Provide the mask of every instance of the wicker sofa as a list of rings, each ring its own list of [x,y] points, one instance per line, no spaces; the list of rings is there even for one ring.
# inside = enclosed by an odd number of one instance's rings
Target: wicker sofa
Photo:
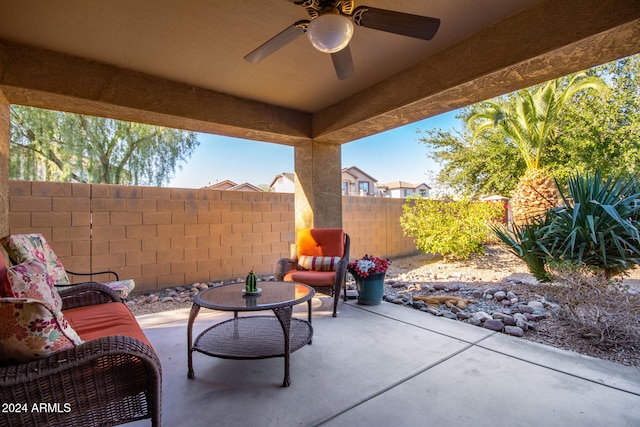
[[[135,318],[113,289],[98,283],[87,283],[58,291],[43,265],[33,262],[8,268],[0,255],[0,276],[3,294],[0,303],[0,399],[7,409],[0,412],[0,426],[109,426],[150,418],[153,426],[161,426],[161,366],[158,358]],[[55,331],[47,337],[49,345],[33,351],[33,343],[40,339],[39,334],[51,332]],[[23,331],[10,323],[17,317],[27,324]],[[11,282],[20,282],[22,276],[29,276],[28,285],[22,287]],[[31,309],[40,314],[23,319]],[[16,346],[25,343],[26,347],[16,350]],[[39,319],[50,314],[51,320]],[[60,310],[54,305],[60,302]]]

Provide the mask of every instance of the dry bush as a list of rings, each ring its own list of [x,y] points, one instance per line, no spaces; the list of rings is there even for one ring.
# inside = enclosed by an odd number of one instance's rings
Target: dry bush
[[[545,291],[556,299],[561,308],[559,315],[562,319],[571,323],[576,333],[598,347],[603,349],[618,348],[631,346],[636,347],[640,345],[640,295],[629,293],[628,287],[623,286],[620,280],[607,278],[604,272],[595,273],[587,268],[580,268],[563,266],[554,268],[555,278],[554,284],[545,286]]]

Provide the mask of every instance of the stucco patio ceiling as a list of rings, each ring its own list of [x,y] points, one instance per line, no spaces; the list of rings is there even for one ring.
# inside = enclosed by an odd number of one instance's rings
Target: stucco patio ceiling
[[[356,4],[440,18],[442,23],[435,37],[429,42],[357,26],[350,45],[356,70],[351,79],[338,81],[329,56],[314,50],[305,36],[299,38],[256,65],[243,60],[244,56],[293,22],[309,18],[304,9],[286,0],[62,0],[1,0],[0,5],[0,91],[13,103],[99,115],[271,142],[295,145],[310,140],[341,144],[640,51],[640,1],[631,0],[355,0]]]

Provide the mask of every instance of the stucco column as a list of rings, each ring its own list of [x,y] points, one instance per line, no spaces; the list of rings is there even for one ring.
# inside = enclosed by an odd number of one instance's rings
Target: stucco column
[[[294,148],[295,176],[295,228],[321,228],[342,227],[341,163],[341,146],[336,144],[328,144],[310,140],[309,143],[298,146]]]
[[[2,91],[0,91],[0,238],[9,234],[9,185],[8,181],[9,177],[9,165],[10,133],[10,104]]]

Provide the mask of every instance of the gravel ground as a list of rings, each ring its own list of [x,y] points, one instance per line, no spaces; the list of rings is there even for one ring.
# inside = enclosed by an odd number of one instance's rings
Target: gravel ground
[[[463,262],[448,262],[431,255],[419,255],[393,260],[386,276],[388,282],[396,281],[434,284],[454,281],[481,289],[504,286],[525,298],[534,296],[538,291],[536,282],[524,263],[509,252],[497,246],[487,247],[485,256],[474,256]],[[621,346],[610,349],[599,348],[590,341],[576,334],[573,327],[554,317],[549,317],[537,323],[535,330],[529,331],[521,338],[620,364],[640,368],[640,345],[632,346]],[[182,301],[160,302],[128,302],[134,315],[139,315],[191,307],[191,297]],[[640,269],[635,269],[624,281],[636,292],[640,291]]]
[[[523,297],[532,296],[538,292],[536,281],[522,261],[498,245],[487,248],[485,256],[472,256],[469,260],[462,262],[447,262],[431,255],[419,255],[393,261],[387,275],[387,280],[426,282],[432,285],[441,281],[462,280],[468,279],[468,285],[479,288],[489,288],[498,285],[504,286]],[[555,317],[549,317],[536,324],[536,330],[528,331],[523,338],[532,341],[625,365],[640,368],[640,345],[630,346],[621,346],[609,349],[603,349],[577,334],[572,326]],[[640,269],[636,269],[627,276],[623,282],[636,292],[640,291]],[[639,322],[636,314],[635,322]]]

